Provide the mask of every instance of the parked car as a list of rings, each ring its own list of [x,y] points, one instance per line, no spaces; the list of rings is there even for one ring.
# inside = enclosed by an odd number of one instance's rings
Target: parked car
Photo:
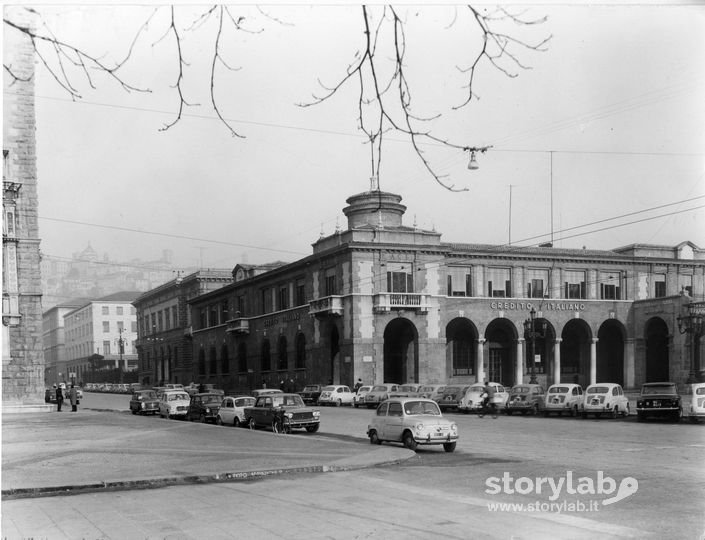
[[[321,393],[318,399],[318,405],[331,405],[340,406],[345,404],[348,405],[352,405],[355,394],[350,389],[348,386],[340,385],[330,385],[322,388]]]
[[[257,398],[253,406],[245,408],[244,413],[247,424],[252,430],[261,427],[274,427],[277,415],[285,415],[285,431],[298,428],[304,428],[311,433],[318,431],[320,424],[320,411],[306,405],[299,394],[289,393],[266,394]]]
[[[190,397],[187,392],[176,390],[165,391],[158,395],[159,403],[159,415],[163,418],[174,418],[185,419],[187,415],[188,409],[190,402]]]
[[[701,418],[705,418],[705,383],[695,383],[689,385],[688,392],[685,397],[683,408],[683,412],[685,417],[689,418],[691,422],[698,423]]]
[[[370,391],[365,396],[365,405],[369,408],[375,408],[383,401],[389,398],[389,393],[397,390],[399,385],[392,383],[384,383],[379,385],[374,385]]]
[[[442,394],[435,400],[438,404],[441,410],[453,409],[457,409],[462,398],[469,389],[471,385],[447,385]]]
[[[392,398],[385,401],[378,406],[375,414],[368,426],[367,431],[371,444],[380,444],[384,441],[401,442],[407,449],[416,450],[419,445],[437,445],[441,444],[446,452],[454,452],[458,438],[458,428],[456,423],[444,418],[438,405],[435,401],[423,398]]]
[[[444,384],[430,384],[426,385],[422,385],[419,390],[419,397],[423,397],[429,399],[436,400],[436,398],[440,397],[445,389],[446,385]]]
[[[54,388],[46,388],[45,391],[45,403],[51,403],[55,404],[57,403],[56,394],[56,389]]]
[[[221,425],[232,425],[236,427],[246,425],[244,408],[254,406],[256,399],[250,396],[226,396],[221,403],[216,418],[216,424]]]
[[[277,394],[283,393],[282,390],[273,388],[264,388],[262,389],[256,389],[251,392],[252,397],[256,398],[262,395],[266,395]]]
[[[140,390],[134,392],[131,397],[129,404],[130,411],[134,414],[149,414],[156,415],[159,411],[159,401],[156,394],[153,390]]]
[[[222,398],[222,394],[218,393],[200,393],[191,396],[186,418],[191,421],[197,420],[202,423],[211,422],[215,423]]]
[[[322,390],[322,385],[314,384],[304,386],[302,391],[298,392],[305,404],[317,404],[320,395]]]
[[[481,397],[485,392],[485,385],[480,382],[469,387],[461,399],[458,405],[458,410],[465,413],[481,411],[484,399]],[[508,399],[509,394],[504,386],[495,382],[489,382],[488,385],[492,387],[495,393],[493,400],[496,409],[499,410],[504,408]]]
[[[614,419],[620,414],[626,417],[629,413],[629,404],[628,399],[620,385],[613,383],[598,383],[587,387],[584,394],[582,418],[587,418],[589,414],[594,414],[595,418],[599,418],[604,414],[610,415]]]
[[[353,397],[353,407],[357,408],[362,405],[364,405],[364,399],[367,394],[372,390],[372,386],[367,385],[359,388],[357,392]]]
[[[567,384],[556,384],[552,385],[548,388],[544,402],[544,407],[543,411],[545,417],[550,415],[548,414],[555,413],[560,416],[564,413],[568,414],[574,417],[582,413],[583,407],[583,390],[581,386],[577,384]]]
[[[645,420],[650,417],[668,418],[673,421],[677,422],[681,419],[683,411],[681,395],[679,395],[676,383],[672,382],[650,382],[642,385],[640,395],[637,401],[637,418],[640,422]]]
[[[419,384],[404,384],[399,386],[397,390],[389,393],[389,398],[404,397],[420,397],[419,392],[421,385]]]
[[[512,387],[505,407],[505,414],[510,415],[514,412],[520,412],[525,415],[529,413],[535,415],[543,408],[545,399],[545,393],[542,385],[530,384],[519,384]]]

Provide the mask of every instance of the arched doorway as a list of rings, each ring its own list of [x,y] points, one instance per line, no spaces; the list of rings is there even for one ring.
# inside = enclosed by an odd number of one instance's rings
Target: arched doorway
[[[533,330],[535,336],[532,341],[530,326],[525,322],[524,327],[525,349],[525,366],[526,372],[529,377],[528,382],[531,381],[532,368],[538,383],[544,385],[544,389],[549,385],[554,361],[555,331],[553,325],[546,319],[542,317],[534,319]]]
[[[613,320],[608,320],[603,323],[598,331],[596,374],[597,382],[612,382],[624,386],[624,340],[625,330],[623,326],[619,321]]]
[[[456,318],[449,322],[446,328],[446,337],[447,341],[446,350],[446,358],[450,376],[456,377],[461,376],[471,376],[475,375],[476,353],[477,348],[476,345],[478,334],[476,328],[468,319],[462,318]]]
[[[571,319],[564,327],[562,332],[561,353],[561,382],[580,384],[584,388],[590,384],[590,348],[592,333],[588,324],[583,319]]]
[[[669,369],[670,365],[668,340],[669,332],[666,324],[661,318],[655,317],[648,321],[645,327],[646,357],[645,382],[653,382],[666,381],[670,380]]]
[[[384,363],[383,374],[384,382],[397,383],[401,384],[418,382],[418,334],[416,328],[409,320],[400,317],[391,321],[386,327],[384,333]]]
[[[485,378],[491,381],[510,387],[523,381],[515,381],[515,370],[513,369],[516,359],[516,349],[517,335],[516,330],[512,323],[506,319],[495,319],[489,324],[485,333],[485,337],[487,341],[489,353],[487,371]]]

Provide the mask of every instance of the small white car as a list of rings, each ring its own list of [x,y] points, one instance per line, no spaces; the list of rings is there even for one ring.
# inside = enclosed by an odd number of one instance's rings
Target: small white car
[[[445,389],[446,385],[444,384],[428,384],[422,386],[419,390],[419,397],[423,397],[429,399],[437,400],[438,397],[442,395]]]
[[[318,401],[318,406],[329,405],[339,406],[344,405],[352,405],[355,394],[352,392],[348,386],[340,385],[329,385],[322,388]]]
[[[543,413],[546,417],[555,412],[559,417],[564,413],[574,417],[583,412],[583,402],[584,398],[582,386],[575,384],[567,384],[554,384],[549,387],[545,396]]]
[[[362,405],[364,405],[364,401],[365,397],[371,390],[372,386],[367,385],[359,388],[357,392],[353,397],[353,407],[357,408]]]
[[[244,408],[254,406],[256,398],[248,396],[226,396],[222,401],[216,417],[216,425],[231,425],[236,427],[245,426]]]
[[[163,418],[176,418],[185,419],[187,414],[190,402],[190,397],[188,393],[183,390],[167,390],[159,394],[159,415]]]
[[[415,450],[420,445],[443,445],[445,452],[454,452],[458,438],[458,428],[456,423],[443,417],[439,407],[435,401],[423,398],[391,398],[381,403],[378,407],[374,416],[368,426],[367,433],[371,444],[380,444],[384,441],[400,442],[410,450]]]
[[[398,384],[390,383],[385,383],[378,385],[374,385],[372,389],[365,396],[365,405],[369,408],[375,408],[382,402],[388,398],[390,392],[394,392],[398,390]]]
[[[698,423],[701,418],[705,418],[705,383],[696,383],[689,385],[689,390],[687,394],[683,396],[683,416],[689,418],[691,422]]]
[[[481,410],[483,402],[482,396],[485,391],[485,386],[480,382],[469,387],[465,394],[459,401],[458,410],[466,414],[470,412],[476,412]],[[509,397],[509,393],[503,385],[495,382],[490,382],[487,384],[495,390],[493,401],[497,410],[504,408]]]
[[[618,415],[629,416],[629,401],[622,388],[619,384],[611,383],[598,383],[587,387],[584,394],[582,418],[587,418],[589,414],[594,414],[595,418],[599,418],[604,414],[616,419]]]
[[[396,391],[390,393],[389,396],[390,398],[395,397],[419,397],[419,390],[422,386],[420,384],[410,383],[406,384],[400,385]]]

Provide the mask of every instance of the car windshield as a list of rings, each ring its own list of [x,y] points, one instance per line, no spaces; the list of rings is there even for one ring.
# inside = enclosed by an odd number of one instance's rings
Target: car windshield
[[[562,387],[553,387],[549,388],[548,393],[566,393],[570,392],[568,387],[564,387],[560,386]]]
[[[665,384],[661,385],[646,385],[642,387],[642,395],[655,394],[676,394],[676,388],[675,384]]]
[[[306,386],[305,386],[303,391],[305,392],[308,391],[316,391],[320,388],[319,387],[318,385],[308,385]]]
[[[255,398],[243,398],[235,400],[235,406],[240,407],[242,407],[253,406],[255,402]]]
[[[429,415],[440,416],[441,414],[438,406],[435,402],[423,401],[409,401],[404,404],[405,413],[408,415]]]
[[[605,394],[609,392],[609,388],[604,386],[598,386],[596,387],[591,387],[587,389],[587,393],[590,394]]]
[[[322,388],[322,392],[326,391],[329,392],[335,391],[335,386],[326,386]]]
[[[221,401],[221,396],[217,395],[207,395],[202,397],[202,403],[207,404],[219,404]]]
[[[369,392],[371,389],[371,387],[369,386],[363,386],[357,391],[360,392]]]
[[[383,392],[387,391],[387,387],[382,385],[383,386],[377,385],[379,386],[374,386],[371,391],[374,392]]]
[[[173,394],[168,394],[168,399],[169,401],[182,400],[189,400],[188,394],[184,393],[171,393]]]
[[[272,403],[274,407],[285,406],[296,406],[303,407],[304,404],[300,396],[296,395],[278,395],[272,397]]]
[[[459,387],[447,387],[444,391],[445,394],[454,394],[460,392],[461,388]]]
[[[695,392],[697,396],[698,395],[705,395],[705,387],[699,387],[701,388],[697,388]]]
[[[530,388],[525,386],[517,386],[512,389],[512,393],[517,394],[529,393],[530,392]]]
[[[468,390],[471,392],[480,392],[484,391],[484,386],[480,385],[476,385],[478,386],[473,386]]]
[[[156,392],[150,391],[148,392],[144,392],[140,394],[140,398],[143,399],[156,399]]]
[[[415,391],[416,389],[416,387],[412,385],[403,385],[399,387],[399,391]]]

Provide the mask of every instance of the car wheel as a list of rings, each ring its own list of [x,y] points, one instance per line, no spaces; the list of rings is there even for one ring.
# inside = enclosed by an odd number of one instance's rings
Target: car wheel
[[[206,419],[205,414],[201,413],[199,419],[201,423],[206,423],[207,420]]]
[[[354,408],[359,408],[359,404],[356,402],[353,403]]]
[[[682,417],[682,410],[680,409],[675,413],[673,414],[672,419],[673,422],[676,423],[680,422],[680,421]]]
[[[601,418],[601,413],[595,413],[595,418],[597,419]]]
[[[402,441],[404,445],[407,449],[415,451],[418,445],[418,444],[414,439],[412,434],[408,431],[406,431],[403,435]]]
[[[340,399],[338,399],[336,403],[336,406],[339,407],[342,405],[342,400]]]
[[[235,416],[233,422],[233,426],[236,427],[240,427],[241,425],[241,423],[238,416]]]
[[[309,433],[314,433],[318,431],[320,427],[320,424],[316,424],[311,426],[306,427],[306,431]]]
[[[254,419],[255,418],[250,418],[247,423],[249,427],[250,430],[255,430],[256,428],[256,423]]]
[[[587,419],[588,418],[588,414],[587,412],[583,412],[581,415],[583,419]]]
[[[618,417],[619,411],[618,406],[615,405],[610,414],[610,416],[612,419],[616,419]]]
[[[539,407],[537,403],[536,405],[534,405],[532,412],[533,415],[535,416],[539,414]]]
[[[136,415],[137,413],[137,411],[133,409],[131,411],[133,415]]]
[[[578,414],[578,408],[576,404],[571,410],[571,415],[572,417],[576,417]]]
[[[629,416],[630,414],[630,408],[629,404],[627,404],[624,413],[623,411],[623,415],[625,418]]]
[[[643,422],[646,420],[646,416],[644,413],[638,412],[637,415],[637,421],[639,422]]]
[[[545,417],[549,417],[549,412],[548,410],[544,410],[543,415]],[[560,414],[559,412],[558,414]]]
[[[164,416],[162,412],[160,410],[159,414],[160,418],[164,418]]]
[[[456,446],[456,442],[450,442],[448,443],[444,443],[443,446],[444,450],[448,453],[452,453],[455,450]]]
[[[699,418],[695,416],[690,416],[690,422],[694,424],[698,424],[699,422]]]
[[[372,429],[369,433],[369,437],[370,441],[371,444],[380,445],[382,441],[380,440],[376,431]]]
[[[223,424],[221,417],[218,415],[216,419],[216,425],[220,426],[224,425]]]
[[[510,409],[505,409],[505,414],[509,416],[511,416],[512,412]]]

